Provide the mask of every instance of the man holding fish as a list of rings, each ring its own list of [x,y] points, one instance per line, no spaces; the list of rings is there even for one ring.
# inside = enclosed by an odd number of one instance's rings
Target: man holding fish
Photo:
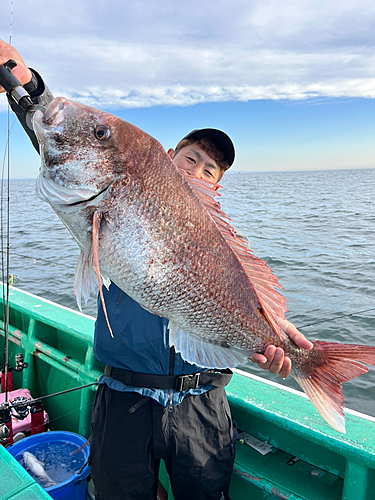
[[[94,350],[96,357],[107,366],[101,379],[93,409],[90,460],[91,473],[95,486],[97,500],[110,499],[156,499],[160,458],[164,460],[169,474],[175,499],[223,500],[227,498],[234,457],[234,435],[229,408],[224,388],[231,378],[231,372],[221,363],[207,370],[204,363],[188,361],[169,342],[171,321],[144,308],[112,282],[108,290],[103,286],[103,300],[98,299],[98,314],[95,326]],[[202,179],[211,183],[217,183],[234,162],[234,147],[229,137],[221,131],[214,129],[195,130],[182,139],[175,149],[169,149],[168,154],[186,177]],[[28,69],[15,49],[0,40],[0,65],[13,58],[18,64],[13,71],[35,102],[46,107],[54,98],[40,76],[33,70]],[[284,378],[291,373],[291,361],[282,348],[269,344],[263,354],[253,353],[251,359],[261,367]],[[277,318],[278,326],[299,348],[309,350],[313,345],[285,319]],[[38,152],[39,145],[35,132],[26,124],[25,113],[13,101],[11,105]],[[96,129],[97,140],[105,140],[108,129],[104,127]],[[242,246],[248,247],[244,238],[238,231],[235,235]],[[47,121],[60,112],[58,104],[47,117]],[[39,190],[42,195],[46,186],[40,186]],[[37,126],[37,135],[44,134]]]

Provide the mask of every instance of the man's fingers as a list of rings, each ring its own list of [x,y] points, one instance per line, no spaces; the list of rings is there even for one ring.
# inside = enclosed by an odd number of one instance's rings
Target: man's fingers
[[[276,349],[276,347],[272,345],[268,345],[264,354],[265,359],[266,357],[266,361],[262,363],[258,363],[261,369],[268,370],[270,367],[273,361],[275,355]]]
[[[250,361],[257,364],[263,364],[267,362],[267,358],[263,355],[258,353],[254,353],[251,358]]]
[[[280,347],[276,347],[272,345],[268,345],[263,355],[255,352],[252,356],[251,361],[258,364],[259,367],[265,370],[269,370],[273,374],[278,374],[283,378],[287,378],[290,374],[292,364],[290,358],[284,355],[284,350]],[[285,319],[277,318],[277,322],[284,333],[299,347],[303,349],[309,350],[314,346],[311,342],[307,340],[303,334],[299,332],[295,326]]]
[[[284,361],[284,350],[279,347],[277,347],[274,354],[272,361],[268,369],[271,373],[276,374],[280,371],[283,365]]]
[[[298,347],[309,350],[313,347],[313,344],[305,338],[305,336],[300,332],[297,329],[293,324],[286,320],[280,318],[276,318],[279,325],[284,333],[286,333]]]
[[[286,378],[290,375],[291,367],[291,361],[289,357],[285,356],[282,348],[269,345],[263,355],[255,352],[252,356],[251,361],[257,364],[261,369],[268,370],[274,374],[278,374],[282,378]]]
[[[2,65],[10,59],[16,60],[17,65],[12,71],[12,72],[20,82],[23,86],[30,81],[32,77],[31,71],[28,69],[17,50],[12,47],[12,46],[1,40],[0,41],[0,65]],[[5,90],[1,87],[0,88],[0,92]]]
[[[290,374],[291,370],[291,366],[292,364],[290,358],[285,356],[284,359],[283,365],[281,369],[278,374],[279,374],[280,377],[284,379],[288,377]]]
[[[251,361],[258,364],[260,368],[267,370],[271,364],[273,360],[276,349],[276,347],[272,345],[268,345],[263,355],[258,353],[254,353],[252,356]]]
[[[257,363],[259,367],[265,370],[269,370],[271,373],[276,374],[282,369],[284,361],[284,352],[280,347],[276,347],[272,345],[268,345],[263,355],[256,353],[252,355],[251,361]]]

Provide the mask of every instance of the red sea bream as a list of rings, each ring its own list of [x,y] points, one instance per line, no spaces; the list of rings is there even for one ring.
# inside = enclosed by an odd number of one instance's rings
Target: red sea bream
[[[281,330],[276,319],[285,317],[286,305],[284,297],[275,291],[278,281],[264,261],[257,258],[239,240],[215,200],[217,186],[180,172],[157,141],[136,127],[110,114],[61,98],[55,98],[43,115],[39,110],[34,117],[34,127],[40,146],[42,164],[37,186],[39,197],[49,203],[82,249],[75,275],[75,291],[78,303],[98,290],[101,279],[108,287],[109,279],[150,312],[169,319],[169,341],[186,361],[208,368],[234,367],[247,361],[253,352],[263,353],[269,344],[282,347],[292,361],[292,374],[325,420],[338,431],[345,432],[341,383],[367,371],[359,361],[375,365],[375,347],[316,341],[311,351],[300,350]]]

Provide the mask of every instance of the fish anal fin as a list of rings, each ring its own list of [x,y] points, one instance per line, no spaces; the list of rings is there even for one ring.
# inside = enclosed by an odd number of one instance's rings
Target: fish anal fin
[[[280,328],[275,317],[286,319],[284,314],[287,310],[286,303],[286,299],[273,288],[275,287],[283,288],[279,285],[277,278],[268,266],[266,262],[253,255],[247,242],[236,234],[236,230],[226,220],[230,220],[221,209],[219,203],[215,201],[215,197],[220,195],[217,191],[220,186],[194,176],[185,171],[180,168],[180,172],[188,182],[216,224],[222,235],[237,257],[254,289],[258,298],[266,319],[279,339],[282,340],[280,334]]]
[[[368,368],[361,363],[363,362],[375,366],[375,347],[351,344],[344,344],[320,341],[316,341],[312,351],[321,351],[321,355],[316,357],[321,361],[307,374],[303,373],[303,369],[296,371],[292,370],[292,375],[307,395],[321,416],[336,430],[345,434],[345,425],[343,405],[342,384],[343,383],[362,374],[367,372]]]

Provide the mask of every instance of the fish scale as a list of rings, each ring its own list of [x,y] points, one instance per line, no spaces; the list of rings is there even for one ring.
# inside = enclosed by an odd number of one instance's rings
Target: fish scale
[[[42,165],[37,185],[39,197],[49,203],[73,236],[81,249],[75,275],[75,292],[80,306],[81,294],[86,300],[91,292],[101,291],[101,280],[107,285],[110,280],[147,310],[169,320],[169,341],[186,361],[207,368],[226,368],[245,363],[253,352],[264,353],[267,345],[281,346],[292,362],[292,374],[325,420],[338,431],[345,432],[342,391],[341,384],[369,370],[359,362],[375,365],[375,347],[317,341],[310,351],[301,350],[282,332],[278,322],[284,319],[285,299],[273,288],[281,286],[265,262],[255,257],[237,236],[215,199],[218,187],[178,170],[158,142],[136,127],[109,114],[62,98],[56,98],[48,107],[44,115],[38,110],[34,115],[34,127],[41,149]],[[103,141],[97,134],[98,127],[105,132]],[[110,319],[106,318],[110,334]]]
[[[114,235],[122,234],[122,241],[134,239],[134,220],[138,221],[148,238],[143,241],[135,241],[135,250],[129,249],[126,256],[120,255],[125,265],[132,261],[137,275],[135,281],[140,291],[147,290],[147,309],[156,310],[164,316],[175,318],[176,312],[189,313],[188,321],[192,324],[209,324],[207,330],[215,338],[219,336],[218,329],[224,332],[228,331],[233,323],[232,314],[225,314],[226,309],[233,307],[229,299],[223,305],[222,288],[223,275],[221,272],[208,279],[207,270],[208,266],[212,267],[213,255],[220,271],[225,263],[230,257],[236,266],[237,260],[230,248],[223,252],[223,242],[220,234],[207,214],[207,220],[199,219],[199,234],[208,233],[207,226],[213,226],[211,241],[215,238],[217,242],[213,244],[208,241],[200,252],[192,258],[191,248],[185,243],[191,238],[189,234],[182,240],[178,251],[176,251],[176,235],[181,235],[189,220],[200,217],[193,213],[202,208],[192,192],[192,202],[188,205],[185,200],[186,196],[179,194],[174,196],[169,192],[170,199],[169,212],[179,200],[187,209],[189,216],[176,222],[173,226],[169,225],[170,230],[167,235],[155,227],[155,213],[160,212],[161,206],[150,201],[155,195],[150,188],[146,191],[147,199],[143,204],[137,196],[137,203],[144,209],[139,213],[134,213],[130,210],[126,211],[124,207],[132,204],[132,196],[127,194],[126,188],[117,190],[112,197],[120,208],[110,207],[103,201],[104,207],[98,206],[97,209],[103,212],[118,212],[119,223],[110,233]],[[102,270],[107,273],[114,257],[110,249],[116,245],[116,241],[107,241],[100,244]],[[133,295],[136,300],[143,304],[146,297],[138,295],[139,291],[131,290],[125,280],[113,278],[117,285],[127,293]],[[155,267],[155,258],[158,262],[158,274],[161,279],[157,280],[149,271],[149,267]],[[170,295],[169,308],[165,309],[160,301],[164,294]],[[199,282],[205,293],[189,297],[189,291],[195,291]],[[237,274],[231,273],[236,282],[236,290],[241,291]],[[236,301],[243,308],[243,294],[240,293]],[[168,211],[168,206],[164,206],[162,210],[167,218],[172,216]],[[158,195],[166,184],[159,181],[154,186],[159,186]],[[197,231],[195,227],[187,227],[188,232]],[[149,262],[146,257],[150,248],[152,250]],[[141,266],[139,250],[143,253]],[[153,179],[153,172],[149,169],[148,173]],[[143,276],[142,271],[146,271],[146,282]],[[200,299],[200,305],[196,304],[196,299]],[[181,210],[182,206],[177,206],[177,211]],[[202,247],[203,241],[196,245]],[[221,257],[222,265],[217,257]],[[237,332],[240,325],[236,324]],[[124,247],[120,245],[120,252]],[[118,274],[123,274],[120,269]]]

